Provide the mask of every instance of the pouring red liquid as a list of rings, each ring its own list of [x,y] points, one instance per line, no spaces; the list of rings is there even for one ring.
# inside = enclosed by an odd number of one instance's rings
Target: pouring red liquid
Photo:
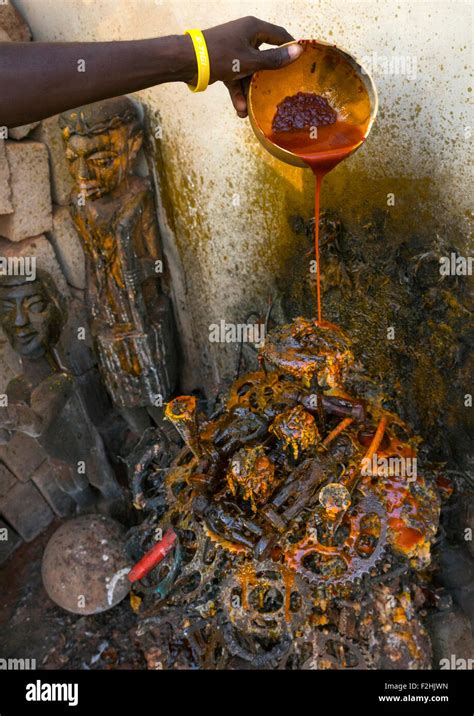
[[[300,93],[287,97],[278,105],[272,125],[272,132],[269,136],[270,141],[284,149],[299,156],[312,170],[316,178],[315,199],[315,241],[317,306],[318,324],[323,324],[321,305],[319,237],[320,192],[323,177],[352,152],[364,141],[364,135],[359,127],[341,118],[325,98],[314,93]]]

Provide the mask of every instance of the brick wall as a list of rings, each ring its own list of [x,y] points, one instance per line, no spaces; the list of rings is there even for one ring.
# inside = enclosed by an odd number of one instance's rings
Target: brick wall
[[[0,256],[35,256],[37,268],[48,272],[67,301],[70,319],[66,331],[74,332],[74,325],[86,325],[83,303],[84,283],[84,257],[79,238],[71,222],[67,206],[72,184],[66,164],[57,117],[52,117],[47,120],[12,129],[0,127]],[[30,541],[46,528],[56,516],[61,517],[74,512],[74,504],[69,496],[59,488],[55,473],[58,468],[35,439],[17,432],[10,441],[0,446],[0,563],[6,559],[22,541]],[[32,39],[30,30],[11,3],[0,4],[0,41],[28,41]],[[0,395],[4,395],[7,384],[21,369],[18,357],[0,330]],[[86,345],[69,362],[69,368],[87,390],[88,374],[94,371],[94,361],[90,346]],[[67,335],[63,339],[63,352],[67,358],[68,350]]]

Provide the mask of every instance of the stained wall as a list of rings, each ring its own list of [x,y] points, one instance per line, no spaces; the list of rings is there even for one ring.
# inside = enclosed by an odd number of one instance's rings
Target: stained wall
[[[436,1],[268,0],[245,1],[209,0],[193,5],[185,0],[79,0],[18,0],[17,5],[33,29],[35,40],[67,41],[126,40],[180,32],[189,27],[205,28],[249,13],[284,26],[296,37],[315,37],[336,43],[372,65],[380,97],[379,119],[365,147],[330,175],[323,190],[322,207],[334,209],[352,231],[359,232],[375,212],[387,211],[386,240],[420,230],[433,237],[438,232],[453,232],[464,241],[472,218],[469,187],[472,176],[468,160],[471,149],[469,107],[473,91],[468,67],[472,56],[473,5],[462,1]],[[218,386],[236,360],[237,347],[229,344],[208,344],[209,324],[221,320],[242,322],[251,311],[265,312],[268,296],[274,296],[290,260],[300,260],[294,217],[310,218],[312,211],[311,179],[304,170],[290,168],[271,158],[258,145],[247,122],[237,119],[223,86],[216,84],[200,95],[194,95],[182,84],[172,84],[143,91],[138,96],[156,117],[152,120],[163,129],[160,143],[166,174],[166,194],[162,219],[177,272],[182,270],[179,286],[179,313],[186,328],[185,351],[192,364],[208,374],[211,384]],[[386,207],[389,192],[395,195],[395,206]],[[395,64],[387,71],[387,61]]]

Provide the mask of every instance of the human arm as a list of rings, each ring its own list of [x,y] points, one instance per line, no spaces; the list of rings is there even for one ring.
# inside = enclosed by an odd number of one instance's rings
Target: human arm
[[[146,40],[110,42],[49,43],[38,42],[26,43],[0,42],[0,125],[13,127],[39,120],[74,107],[133,92],[159,84],[177,81],[193,83],[197,71],[196,58],[191,39],[188,35],[172,35]],[[211,82],[223,81],[228,88],[235,108],[240,117],[246,116],[245,86],[241,83],[253,73],[261,69],[275,69],[291,62],[300,54],[301,48],[297,45],[260,51],[259,46],[264,43],[279,45],[293,41],[291,36],[284,28],[247,16],[204,31],[211,67]]]

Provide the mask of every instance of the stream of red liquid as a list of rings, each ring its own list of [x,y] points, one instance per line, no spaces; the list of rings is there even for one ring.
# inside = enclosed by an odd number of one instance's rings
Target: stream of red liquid
[[[316,269],[317,316],[319,325],[323,324],[321,304],[319,241],[320,192],[323,177],[352,152],[364,141],[364,135],[359,128],[345,121],[339,119],[333,124],[318,127],[317,137],[312,138],[308,129],[279,132],[274,133],[268,138],[275,144],[299,156],[310,167],[314,174],[316,182],[315,193],[315,245]]]

